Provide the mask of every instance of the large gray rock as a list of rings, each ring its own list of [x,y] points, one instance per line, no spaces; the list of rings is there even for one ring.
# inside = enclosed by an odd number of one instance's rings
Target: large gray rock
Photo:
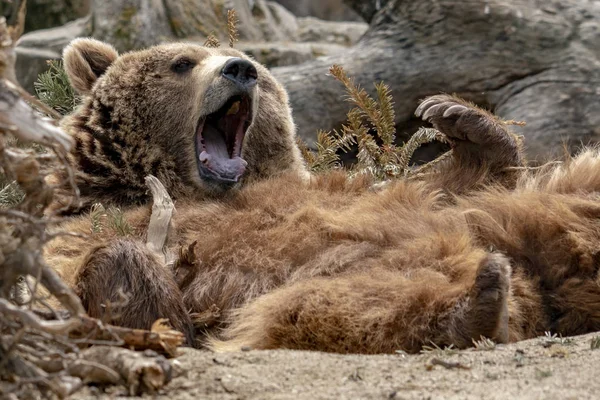
[[[90,7],[90,0],[28,0],[26,7],[27,17],[25,21],[25,32],[56,27],[63,25],[68,22],[85,16],[89,13]],[[11,22],[16,16],[16,11],[23,0],[12,0],[10,3],[6,1],[0,1],[0,14],[4,15]]]
[[[346,46],[354,45],[363,35],[368,30],[368,24],[363,22],[334,22],[321,20],[313,17],[297,18],[298,28],[297,35],[299,40],[305,42],[322,42],[333,43]]]
[[[323,20],[346,21],[362,21],[361,17],[341,0],[274,0],[286,8],[298,17],[312,16]]]
[[[131,0],[93,0],[94,10],[90,16],[68,23],[61,27],[36,31],[24,35],[19,41],[16,49],[17,57],[17,80],[30,92],[34,92],[34,84],[39,74],[47,69],[47,60],[60,58],[63,49],[74,37],[91,36],[111,43],[121,52],[145,47],[176,38],[178,25],[174,21],[185,22],[189,29],[193,21],[188,18],[200,18],[206,24],[203,29],[212,26],[211,31],[221,38],[224,46],[227,41],[226,16],[228,8],[235,6],[239,21],[240,42],[235,46],[270,67],[300,64],[321,56],[338,54],[357,41],[367,28],[365,23],[333,22],[321,21],[314,18],[296,18],[280,4],[262,0],[232,0],[221,8],[216,7],[218,0],[209,0],[215,2],[214,7],[200,7],[198,2],[187,1]],[[203,43],[205,37],[192,34],[190,40]],[[199,15],[190,12],[200,10],[205,14]],[[178,20],[184,14],[188,19]]]
[[[243,42],[237,44],[236,48],[250,55],[259,62],[270,68],[275,67],[288,66],[300,64],[317,58],[318,57],[339,54],[347,50],[347,47],[333,43],[313,42],[305,43],[283,42]]]
[[[93,23],[93,36],[110,43],[120,52],[152,46],[174,36],[168,20],[167,11],[162,0],[94,0],[92,17]]]
[[[241,42],[236,45],[237,48],[252,56],[258,61],[270,68],[275,67],[297,65],[324,56],[332,56],[347,51],[348,47],[354,45],[366,31],[368,27],[367,23],[357,22],[338,22],[324,21],[311,17],[297,18],[297,29],[295,33],[298,42],[283,41],[255,42]]]
[[[364,21],[370,23],[376,14],[385,7],[389,0],[342,0],[345,4],[357,13],[362,17]]]
[[[16,63],[16,68],[17,79],[22,86],[31,93],[34,93],[34,83],[40,73],[47,70],[47,60],[56,59],[60,59],[63,48],[72,40],[78,37],[89,36],[91,32],[91,26],[89,17],[85,17],[56,28],[46,29],[28,33],[22,36],[17,43],[15,50],[17,56]]]
[[[90,12],[90,0],[28,0],[27,5],[27,17],[25,23],[25,32],[56,27],[85,16]]]
[[[491,110],[504,119],[526,121],[526,126],[512,128],[525,136],[526,150],[531,161],[562,155],[565,143],[570,152],[576,152],[582,143],[600,143],[600,44],[600,3],[586,0],[489,0],[477,6],[472,2],[455,2],[449,8],[446,0],[356,0],[356,5],[364,5],[366,11],[379,9],[373,18],[369,29],[357,44],[336,57],[322,57],[298,66],[277,67],[272,71],[288,91],[299,135],[309,143],[314,143],[317,130],[338,128],[346,120],[349,104],[339,99],[344,93],[342,85],[326,74],[332,64],[340,64],[367,92],[374,93],[373,82],[384,81],[390,85],[395,101],[396,122],[400,132],[407,130],[420,99],[439,92],[454,93]]]
[[[249,41],[274,41],[295,40],[295,34],[297,27],[294,15],[278,4],[263,0],[165,0],[164,4],[168,14],[169,22],[176,36],[182,38],[195,38],[199,40],[213,33],[222,41],[227,41],[227,11],[234,8],[239,20],[238,31],[240,40]]]

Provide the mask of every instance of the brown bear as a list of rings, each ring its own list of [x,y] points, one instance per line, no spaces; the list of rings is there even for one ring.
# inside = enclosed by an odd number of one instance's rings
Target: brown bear
[[[155,175],[165,186],[173,198],[200,198],[225,192],[241,183],[266,178],[290,170],[307,174],[295,141],[295,128],[292,121],[286,92],[261,65],[233,49],[213,49],[190,44],[169,44],[119,56],[112,46],[93,39],[76,39],[64,51],[64,65],[73,87],[82,98],[82,103],[75,112],[64,118],[61,125],[75,139],[75,148],[70,156],[82,202],[67,208],[63,213],[86,210],[94,202],[124,206],[146,203],[149,199],[144,179],[149,174]],[[52,208],[65,207],[70,199],[64,198]],[[53,182],[65,177],[53,177]]]
[[[108,59],[97,42],[79,41],[66,52],[65,60],[72,83],[92,81],[78,88],[92,87],[83,104],[64,125],[77,138],[81,129],[87,139],[74,150],[73,158],[87,174],[96,170],[84,161],[92,152],[98,165],[112,165],[100,175],[79,175],[83,194],[119,204],[139,197],[122,194],[122,186],[134,185],[128,174],[118,174],[132,163],[144,164],[135,181],[141,197],[143,174],[156,174],[179,199],[169,242],[170,249],[188,249],[174,266],[168,266],[141,243],[150,213],[150,207],[130,207],[124,215],[133,228],[130,237],[118,238],[109,230],[95,232],[86,239],[58,238],[47,249],[47,260],[75,287],[90,315],[104,316],[107,302],[118,303],[125,292],[129,298],[114,317],[123,326],[148,328],[157,318],[169,318],[174,327],[186,333],[190,344],[223,350],[287,348],[352,353],[418,352],[425,344],[469,346],[482,336],[502,343],[534,337],[550,331],[568,336],[600,329],[600,202],[600,153],[590,148],[573,160],[532,171],[524,166],[520,140],[498,118],[456,97],[441,95],[424,99],[416,113],[446,135],[452,143],[453,153],[434,175],[418,180],[399,179],[376,191],[367,175],[351,178],[338,170],[305,179],[293,142],[293,129],[273,131],[273,125],[291,127],[291,118],[281,90],[266,70],[255,65],[258,96],[252,100],[255,117],[242,144],[242,154],[255,154],[251,160],[271,161],[270,173],[243,172],[257,177],[239,190],[220,190],[218,198],[204,195],[207,186],[197,161],[202,158],[189,142],[171,155],[168,136],[186,137],[174,121],[187,120],[187,137],[196,140],[198,131],[193,121],[203,120],[204,112],[176,112],[166,98],[186,110],[195,107],[175,98],[188,84],[179,83],[177,61],[182,54],[193,61],[205,53],[214,61],[182,67],[202,78],[208,75],[218,81],[227,80],[227,59],[218,58],[232,50],[207,50],[199,46],[171,44]],[[130,74],[153,88],[166,79],[139,108],[135,102],[141,87],[116,84]],[[112,136],[124,141],[105,151],[90,152],[114,145],[94,138],[102,132],[79,127],[99,125],[113,128]],[[89,234],[90,218],[80,215],[63,224],[60,229]],[[108,114],[101,112],[104,98],[124,100]],[[171,169],[143,161],[145,156],[157,160],[174,158]],[[159,141],[153,152],[131,156],[129,151]],[[146,125],[125,124],[136,113],[146,117]],[[225,115],[239,113],[238,106],[226,105]],[[228,132],[216,123],[221,140],[226,143]],[[80,57],[81,68],[68,67],[74,56]],[[215,82],[188,89],[203,92]],[[218,171],[230,171],[229,166],[216,165]],[[209,95],[201,94],[182,99],[200,99]],[[271,138],[277,131],[289,137]],[[165,119],[173,123],[165,132]],[[271,110],[262,120],[261,110]]]

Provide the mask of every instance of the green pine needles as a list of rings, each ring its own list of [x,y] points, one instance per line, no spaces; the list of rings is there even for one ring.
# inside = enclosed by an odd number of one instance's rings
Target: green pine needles
[[[346,100],[354,106],[347,114],[347,123],[342,126],[341,131],[325,132],[319,131],[317,136],[316,151],[312,151],[299,139],[299,143],[303,155],[310,169],[314,172],[319,172],[340,167],[340,161],[339,150],[347,152],[356,144],[358,148],[357,162],[349,173],[367,173],[371,175],[377,180],[385,180],[407,175],[409,171],[409,163],[414,153],[421,145],[435,141],[445,141],[445,137],[435,129],[421,127],[402,147],[395,144],[396,137],[394,104],[389,86],[382,82],[375,84],[376,98],[372,98],[366,91],[355,84],[354,79],[350,78],[341,66],[333,65],[330,69],[330,74],[345,86],[347,96]]]
[[[37,81],[33,84],[38,98],[47,105],[55,110],[62,115],[70,113],[76,106],[79,100],[69,82],[68,77],[61,61],[55,60],[47,61],[49,67],[48,71],[39,74]]]
[[[122,210],[116,207],[110,207],[107,209],[100,203],[94,203],[89,211],[90,231],[93,234],[101,233],[107,229],[119,236],[124,237],[132,235],[134,233],[134,229],[126,219]]]

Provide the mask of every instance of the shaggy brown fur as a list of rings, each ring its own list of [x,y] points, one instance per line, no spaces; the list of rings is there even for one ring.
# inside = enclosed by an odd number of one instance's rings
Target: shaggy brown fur
[[[147,329],[158,319],[167,315],[172,326],[186,335],[187,343],[192,344],[194,338],[192,322],[188,313],[184,307],[180,290],[171,277],[171,272],[142,244],[133,240],[117,239],[106,245],[101,245],[91,250],[75,276],[76,285],[75,289],[90,317],[102,319],[109,319],[114,323],[134,328]],[[132,299],[126,299],[129,293],[137,293]],[[142,269],[145,274],[138,274]],[[152,294],[146,297],[146,293]]]
[[[451,200],[424,182],[396,182],[381,192],[370,192],[368,182],[349,182],[340,172],[321,176],[308,186],[292,176],[255,184],[224,201],[179,206],[176,218],[178,244],[184,245],[198,239],[195,265],[170,277],[181,289],[186,309],[198,314],[217,306],[222,315],[209,325],[197,326],[199,332],[212,334],[226,341],[212,341],[213,348],[234,350],[246,345],[255,348],[290,348],[345,352],[377,353],[398,350],[417,351],[425,344],[467,346],[482,334],[501,342],[536,337],[548,330],[565,335],[600,330],[600,289],[598,285],[598,256],[600,249],[600,209],[595,192],[600,189],[600,154],[590,150],[568,164],[535,176],[524,176],[515,190],[491,189]],[[65,225],[64,229],[88,231],[90,222],[82,218]],[[132,296],[147,300],[154,295],[152,286],[136,289]],[[101,282],[86,290],[98,290],[97,299],[112,293],[112,288],[100,288]],[[130,265],[130,274],[147,274],[143,265]],[[143,227],[146,216],[130,215],[130,221]],[[114,257],[119,256],[118,246],[109,245]],[[125,322],[130,324],[144,316],[138,315]],[[175,307],[162,316],[177,315]],[[87,245],[71,243],[83,251]],[[584,177],[574,187],[577,175]]]
[[[167,317],[184,332],[189,325],[187,312],[193,315],[198,344],[217,350],[237,350],[245,346],[257,349],[287,348],[342,352],[380,353],[401,350],[417,352],[426,344],[468,346],[482,335],[503,343],[534,337],[548,330],[566,336],[600,329],[600,202],[600,152],[589,149],[568,163],[533,172],[524,169],[519,140],[494,116],[449,95],[427,98],[416,112],[446,134],[453,143],[454,157],[436,175],[421,181],[397,180],[377,192],[365,176],[350,179],[341,171],[316,176],[308,183],[294,171],[255,182],[216,200],[183,198],[178,202],[169,247],[175,250],[197,243],[175,270],[165,266],[135,242],[114,240],[115,233],[107,228],[82,240],[58,238],[47,250],[47,258],[80,293],[90,311],[100,316],[98,305],[114,299],[119,286],[131,294],[131,308],[121,311],[119,324],[148,327],[156,317]],[[143,238],[150,208],[131,208],[125,215],[137,238]],[[84,216],[74,218],[60,228],[89,234],[91,221]],[[83,258],[99,241],[102,246]]]
[[[120,56],[110,45],[91,39],[76,39],[64,50],[64,64],[72,85],[83,97],[82,103],[74,113],[63,119],[62,127],[75,138],[75,145],[70,160],[76,171],[76,181],[81,192],[82,202],[81,207],[70,207],[66,212],[86,210],[93,202],[111,203],[121,206],[146,203],[150,199],[144,179],[149,173],[158,177],[174,198],[202,198],[231,188],[209,182],[199,176],[195,134],[200,119],[222,107],[231,97],[240,93],[239,87],[221,75],[225,63],[234,57],[249,60],[244,54],[232,49],[212,49],[190,44],[177,43],[158,46]],[[257,84],[248,92],[254,103],[252,124],[246,134],[241,156],[248,164],[243,178],[245,182],[269,177],[290,170],[306,175],[299,151],[295,144],[295,128],[292,121],[286,92],[260,64],[252,62],[258,73]],[[71,200],[63,197],[52,209],[62,207]]]

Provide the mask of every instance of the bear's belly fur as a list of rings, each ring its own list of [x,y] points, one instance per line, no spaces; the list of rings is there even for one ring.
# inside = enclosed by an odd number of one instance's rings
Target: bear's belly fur
[[[142,243],[150,207],[137,208],[124,213],[134,232],[129,238],[119,238],[108,228],[85,239],[57,239],[47,250],[48,261],[76,288],[86,304],[99,303],[117,295],[106,290],[136,280],[132,304],[160,302],[152,315],[122,314],[120,324],[145,327],[156,317],[168,317],[176,328],[188,330],[191,314],[198,342],[218,350],[288,348],[343,352],[377,353],[404,350],[416,353],[425,344],[468,346],[482,335],[503,342],[535,337],[547,331],[568,335],[600,330],[600,289],[598,278],[600,247],[600,207],[596,194],[600,189],[600,155],[590,149],[569,164],[542,174],[523,176],[515,189],[488,189],[452,199],[422,182],[399,181],[373,192],[367,179],[350,180],[341,172],[328,173],[307,184],[292,175],[252,185],[234,195],[217,202],[177,204],[169,247],[176,252],[196,241],[191,262],[172,270],[161,264],[149,273],[149,262],[135,258],[148,252]],[[67,222],[60,229],[89,234],[91,221],[87,215]],[[84,260],[84,256],[95,244],[101,246]],[[147,282],[150,275],[158,282]]]

